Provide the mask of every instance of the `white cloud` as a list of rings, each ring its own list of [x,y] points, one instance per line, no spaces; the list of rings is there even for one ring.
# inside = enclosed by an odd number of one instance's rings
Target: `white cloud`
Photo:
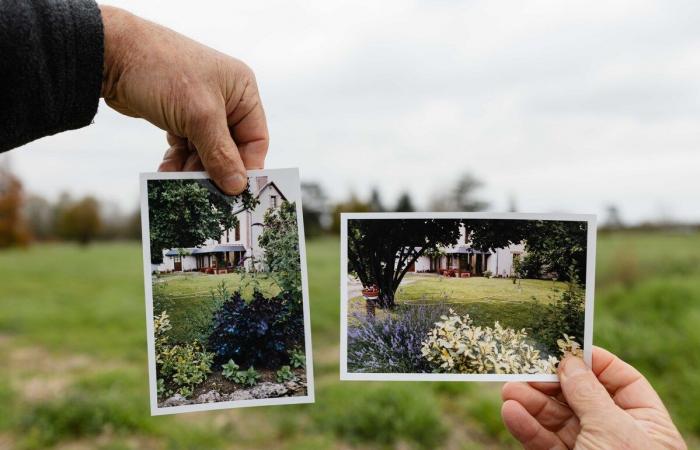
[[[639,220],[653,216],[661,209],[681,219],[700,220],[699,182],[695,172],[700,165],[699,138],[700,5],[695,2],[662,2],[617,1],[598,3],[575,1],[496,2],[418,1],[356,2],[316,1],[295,2],[279,1],[242,2],[198,1],[143,2],[131,1],[113,2],[246,61],[256,70],[273,137],[267,167],[300,166],[302,178],[320,180],[336,199],[353,190],[363,195],[375,184],[390,202],[405,188],[421,202],[464,170],[472,171],[487,183],[483,193],[499,209],[506,209],[508,196],[514,195],[521,210],[599,212],[610,202],[616,203],[628,219]],[[13,153],[13,161],[30,188],[51,196],[63,189],[95,192],[129,207],[137,198],[137,172],[154,170],[164,149],[163,132],[142,122],[120,116],[102,105],[92,127],[41,140]]]

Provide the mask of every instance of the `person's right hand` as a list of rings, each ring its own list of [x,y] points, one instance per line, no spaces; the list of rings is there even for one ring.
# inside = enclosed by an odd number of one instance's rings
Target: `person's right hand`
[[[663,403],[648,381],[634,368],[604,349],[594,347],[592,358],[593,366],[590,370],[580,358],[570,356],[564,359],[559,366],[560,383],[506,383],[503,388],[503,399],[502,416],[506,426],[514,437],[520,441],[526,450],[583,449],[641,449],[646,450],[665,449],[686,450],[687,446],[672,421]]]
[[[160,171],[206,170],[217,185],[228,194],[239,194],[247,185],[246,169],[262,169],[269,144],[267,124],[253,71],[240,61],[198,43],[171,30],[135,16],[118,8],[101,6],[105,39],[104,72],[102,95],[109,106],[126,115],[143,118],[166,131],[169,147],[159,168]]]

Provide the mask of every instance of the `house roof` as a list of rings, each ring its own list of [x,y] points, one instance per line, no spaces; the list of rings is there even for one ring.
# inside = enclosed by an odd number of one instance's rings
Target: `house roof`
[[[201,248],[189,248],[185,249],[189,255],[208,254],[218,253],[233,252],[246,252],[245,247],[241,245],[227,244],[222,244],[213,246]],[[179,254],[178,249],[171,249],[165,253],[165,256],[176,256]]]
[[[193,249],[192,254],[207,254],[214,253],[237,252],[235,251],[245,252],[246,250],[243,245],[233,244],[222,244],[212,247],[197,248]]]
[[[283,200],[287,200],[287,198],[286,197],[275,183],[274,181],[270,181],[267,183],[261,188],[258,191],[255,195],[257,199],[267,187],[273,187],[281,196]]]
[[[461,245],[456,247],[446,249],[445,252],[447,254],[490,254],[490,251],[483,251],[472,248],[464,245]]]

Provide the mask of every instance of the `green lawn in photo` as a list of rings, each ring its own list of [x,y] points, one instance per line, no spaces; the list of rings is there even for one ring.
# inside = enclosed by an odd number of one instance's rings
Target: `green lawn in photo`
[[[191,342],[195,339],[205,340],[211,326],[214,313],[227,297],[237,291],[241,291],[244,299],[251,300],[255,287],[268,297],[279,294],[280,290],[271,277],[265,274],[246,274],[234,273],[214,275],[197,272],[165,274],[153,278],[154,315],[160,315],[164,309],[170,318],[172,329],[167,333],[172,342],[181,343]]]
[[[567,287],[566,283],[557,281],[524,279],[518,280],[514,283],[512,279],[477,277],[465,278],[445,277],[433,274],[407,274],[397,292],[396,296],[397,302],[411,302],[422,303],[438,301],[460,303],[484,301],[508,302],[536,300],[542,302],[549,303]]]
[[[338,378],[339,302],[339,240],[332,238],[308,241],[309,289],[317,395],[315,405],[295,405],[188,414],[182,416],[158,417],[149,416],[142,256],[140,244],[96,244],[86,248],[52,243],[0,253],[0,448],[36,449],[53,448],[127,449],[234,449],[273,448],[283,450],[308,450],[336,448],[378,450],[395,448],[498,449],[521,449],[506,433],[500,421],[500,384],[438,383],[340,382]],[[594,343],[605,346],[642,370],[656,387],[692,448],[700,448],[700,376],[700,233],[604,233],[599,237]],[[417,398],[419,409],[407,406],[406,398]]]

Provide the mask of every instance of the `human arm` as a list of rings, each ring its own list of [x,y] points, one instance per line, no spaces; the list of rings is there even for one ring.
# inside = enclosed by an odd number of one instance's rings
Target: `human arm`
[[[103,31],[99,8],[92,0],[61,1],[57,0],[8,0],[0,2],[0,98],[0,153],[44,136],[89,125],[96,112],[102,83],[103,49]]]
[[[230,194],[239,193],[247,184],[246,169],[263,168],[269,140],[265,116],[253,71],[241,62],[200,44],[166,28],[114,7],[98,5],[91,0],[28,0],[9,0],[0,3],[0,52],[3,56],[0,69],[0,152],[44,136],[88,125],[95,114],[100,96],[114,109],[129,116],[143,118],[166,131],[169,147],[159,170],[206,170],[218,186]]]

